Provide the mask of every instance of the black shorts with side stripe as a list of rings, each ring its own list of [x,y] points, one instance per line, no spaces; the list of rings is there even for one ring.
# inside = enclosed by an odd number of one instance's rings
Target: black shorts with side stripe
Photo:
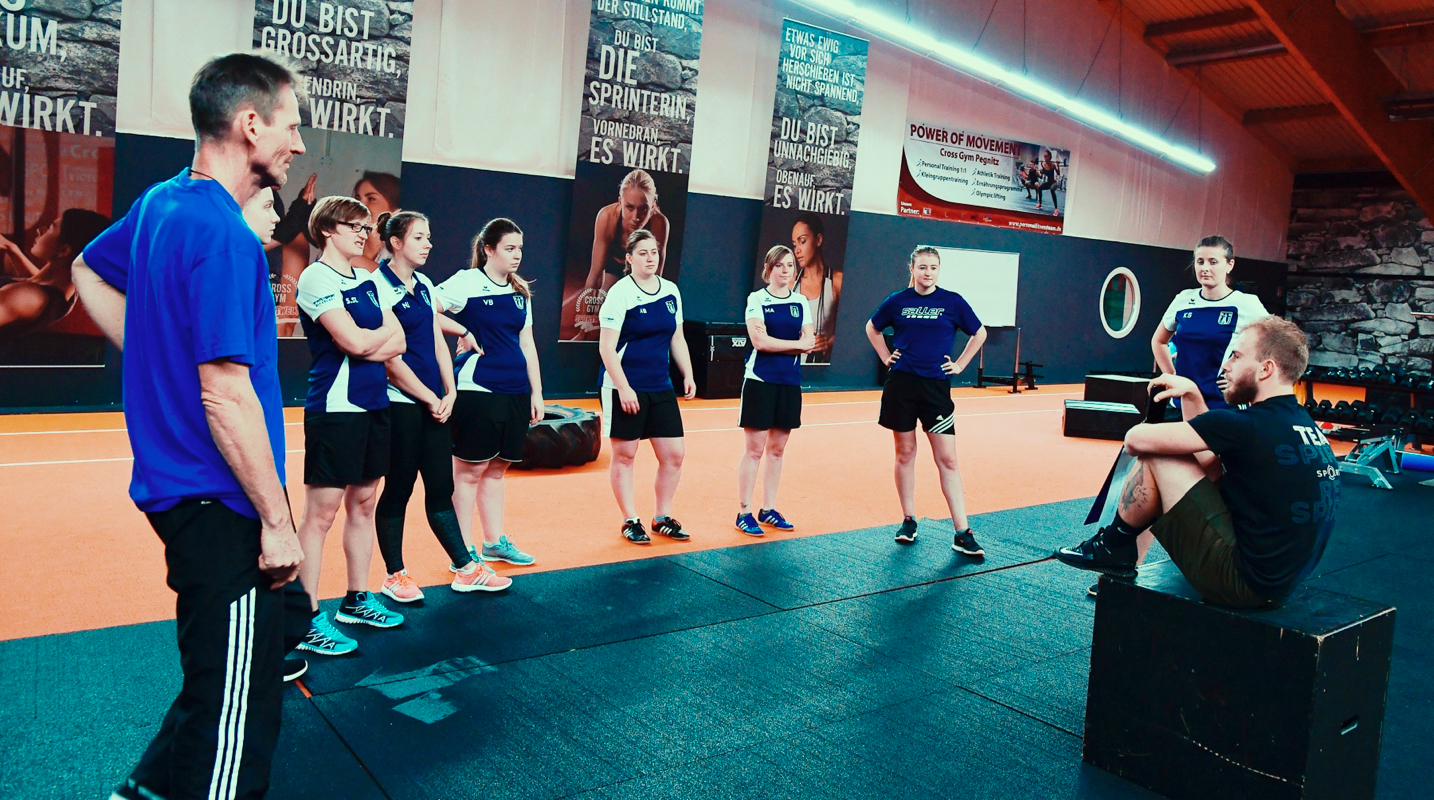
[[[879,421],[882,427],[898,432],[914,432],[918,419],[927,433],[954,434],[954,404],[950,396],[950,379],[935,379],[920,377],[906,372],[892,371],[889,375],[882,394]]]
[[[801,426],[802,394],[800,386],[775,384],[749,378],[744,381],[741,392],[739,419],[740,427],[753,430],[793,430]]]
[[[460,390],[450,419],[453,441],[453,455],[460,460],[473,463],[481,463],[497,458],[511,462],[521,462],[529,428],[531,394],[507,394],[470,390]]]
[[[681,438],[685,434],[675,391],[650,392],[636,391],[640,407],[636,414],[629,414],[622,409],[617,389],[605,387],[602,391],[604,432],[609,438],[630,441],[658,438]]]

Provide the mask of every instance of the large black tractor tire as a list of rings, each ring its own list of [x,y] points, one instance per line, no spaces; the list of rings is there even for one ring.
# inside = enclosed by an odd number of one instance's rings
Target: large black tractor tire
[[[601,448],[601,420],[598,414],[586,410],[555,405],[546,405],[544,420],[529,428],[522,460],[513,466],[518,469],[558,469],[586,464],[597,459]]]

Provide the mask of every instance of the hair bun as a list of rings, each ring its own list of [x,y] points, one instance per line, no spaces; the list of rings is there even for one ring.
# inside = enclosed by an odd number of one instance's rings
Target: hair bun
[[[390,212],[383,212],[378,217],[375,224],[377,232],[386,240],[388,237],[386,226],[388,222],[394,215]]]

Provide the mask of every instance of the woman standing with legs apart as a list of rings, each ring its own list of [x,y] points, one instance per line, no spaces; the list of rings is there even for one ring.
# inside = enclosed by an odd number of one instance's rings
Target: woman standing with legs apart
[[[624,519],[620,533],[631,543],[646,545],[651,541],[636,510],[633,487],[635,458],[641,439],[650,439],[659,465],[655,484],[656,506],[652,530],[679,542],[691,538],[670,512],[685,453],[682,421],[669,371],[669,352],[683,377],[684,398],[691,399],[695,394],[690,356],[681,330],[682,302],[676,285],[658,276],[661,248],[651,231],[639,230],[630,234],[625,247],[626,276],[611,287],[599,312],[603,424],[612,449],[610,481]]]
[[[939,253],[932,247],[918,247],[909,259],[910,287],[889,296],[867,322],[866,333],[875,350],[890,370],[882,395],[879,424],[895,433],[895,479],[904,517],[894,541],[905,545],[915,541],[918,526],[914,514],[916,436],[915,429],[918,418],[928,436],[955,531],[952,549],[969,556],[985,555],[967,522],[954,439],[954,405],[950,396],[950,376],[960,374],[982,347],[988,334],[970,306],[959,294],[936,286],[940,268]],[[956,362],[951,360],[950,354],[958,330],[971,337]],[[892,327],[894,349],[889,351],[880,331]]]
[[[349,588],[335,617],[336,621],[387,628],[403,623],[403,616],[385,608],[366,588],[375,534],[374,517],[378,481],[388,472],[390,452],[389,400],[383,362],[405,352],[405,335],[392,310],[393,294],[379,289],[371,274],[354,266],[373,230],[368,209],[352,198],[332,196],[320,199],[309,219],[312,240],[323,243],[323,255],[301,273],[296,292],[302,326],[313,357],[305,413],[305,507],[298,534],[304,555],[299,577],[311,596],[312,623],[300,649],[331,655],[355,651],[357,642],[338,632],[318,609],[317,599],[324,541],[341,504],[345,511],[343,538]]]
[[[784,532],[796,529],[775,508],[785,448],[791,431],[800,427],[802,400],[800,382],[800,356],[816,347],[815,324],[807,299],[794,290],[796,264],[792,249],[781,245],[771,248],[765,256],[762,275],[768,286],[749,295],[746,312],[746,325],[753,348],[747,359],[739,415],[745,438],[745,450],[738,467],[739,510],[735,525],[740,532],[753,536],[764,535],[762,525]],[[764,504],[754,517],[752,503],[758,470],[765,458]]]
[[[538,359],[532,332],[531,292],[527,281],[517,275],[523,253],[523,233],[513,221],[499,217],[487,223],[473,241],[470,269],[460,271],[437,287],[438,300],[462,327],[459,349],[470,348],[457,359],[458,399],[454,409],[453,438],[454,501],[464,541],[473,558],[522,566],[535,564],[535,558],[516,547],[504,533],[504,476],[511,463],[521,461],[529,426],[544,418],[544,404]],[[471,528],[476,506],[485,539],[480,552],[474,549]],[[456,562],[449,569],[459,571]]]
[[[432,281],[415,270],[426,263],[432,246],[427,216],[411,211],[380,215],[378,229],[392,258],[381,261],[375,278],[395,299],[394,312],[405,333],[408,348],[402,356],[386,362],[392,426],[390,469],[375,513],[378,542],[387,575],[381,592],[396,601],[405,603],[423,599],[423,592],[408,574],[404,564],[402,549],[406,509],[419,474],[423,475],[426,515],[431,529],[457,569],[450,588],[458,592],[499,591],[511,585],[511,580],[497,575],[469,555],[453,505],[452,437],[448,422],[457,398],[452,362],[440,321],[446,320],[457,330],[457,324],[441,316]]]

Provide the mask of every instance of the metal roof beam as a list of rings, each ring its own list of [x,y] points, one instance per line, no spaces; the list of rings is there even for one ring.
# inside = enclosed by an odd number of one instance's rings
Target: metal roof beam
[[[1144,38],[1151,39],[1187,33],[1200,32],[1232,26],[1259,19],[1254,11],[1248,8],[1242,8],[1209,14],[1148,24],[1144,29]]]
[[[1434,42],[1434,19],[1384,26],[1364,31],[1364,35],[1371,48],[1383,48]]]
[[[1382,98],[1398,94],[1404,88],[1363,36],[1332,3],[1317,3],[1306,0],[1249,0],[1268,30],[1281,42],[1371,150],[1426,212],[1434,213],[1434,152],[1430,146],[1430,126],[1426,124],[1390,122]]]
[[[1257,59],[1285,55],[1286,46],[1272,37],[1260,41],[1239,46],[1187,51],[1174,51],[1167,53],[1166,60],[1171,66],[1178,67],[1204,66],[1214,64]]]

